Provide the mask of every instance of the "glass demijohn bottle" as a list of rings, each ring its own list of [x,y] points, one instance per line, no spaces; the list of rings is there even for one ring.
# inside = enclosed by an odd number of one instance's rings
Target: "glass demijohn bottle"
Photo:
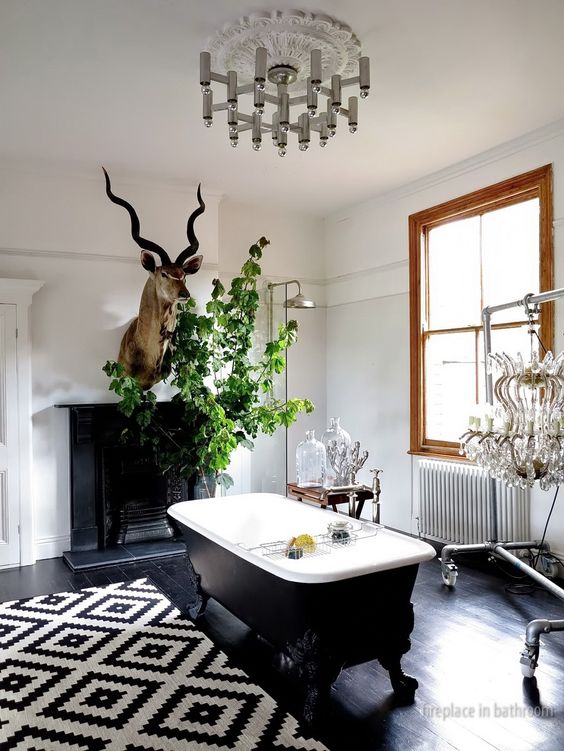
[[[299,487],[318,487],[325,485],[326,475],[326,454],[324,444],[315,439],[315,430],[306,431],[306,439],[298,444],[296,451],[296,482]]]
[[[328,445],[332,441],[336,441],[338,448],[344,444],[348,451],[351,446],[351,438],[349,433],[340,426],[340,417],[330,417],[329,426],[322,435],[321,440],[327,452]],[[325,487],[331,487],[335,485],[336,478],[336,474],[327,455],[327,467]]]

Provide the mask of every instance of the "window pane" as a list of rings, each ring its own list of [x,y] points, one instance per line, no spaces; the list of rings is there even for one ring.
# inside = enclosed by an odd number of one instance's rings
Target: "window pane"
[[[476,368],[475,351],[476,336],[474,332],[429,335],[426,339],[425,356],[425,411],[426,439],[450,441],[456,442],[467,427],[469,415],[475,413]]]
[[[480,289],[480,217],[471,217],[430,229],[428,241],[429,295],[429,326],[431,330],[460,327],[470,325],[480,325],[481,304]]]
[[[500,353],[504,352],[513,357],[515,357],[520,352],[526,362],[530,359],[531,351],[531,341],[528,332],[528,324],[520,327],[505,329],[492,329],[492,353]],[[485,405],[485,386],[483,338],[483,332],[479,333],[479,359],[480,363],[478,375],[479,385],[480,403]],[[538,351],[538,341],[535,336],[534,347],[534,351]],[[543,356],[543,352],[541,348],[541,357]]]
[[[539,293],[539,199],[536,198],[484,214],[482,218],[482,256],[484,305],[496,305],[522,298],[526,293]],[[495,313],[495,323],[501,323],[523,319],[523,310],[516,308]]]

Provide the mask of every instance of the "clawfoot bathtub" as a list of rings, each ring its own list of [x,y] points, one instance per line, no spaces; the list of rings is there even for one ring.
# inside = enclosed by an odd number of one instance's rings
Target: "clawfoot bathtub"
[[[270,554],[272,549],[261,547],[265,543],[287,540],[301,533],[317,536],[326,533],[328,523],[343,520],[343,516],[273,494],[250,494],[223,498],[190,501],[172,505],[168,511],[180,527],[188,548],[188,574],[193,592],[189,615],[195,619],[203,613],[208,597],[214,598],[274,646],[299,680],[304,692],[303,718],[310,724],[316,720],[328,701],[331,684],[343,666],[377,658],[389,674],[397,700],[403,703],[413,702],[417,681],[403,672],[400,659],[410,648],[410,635],[414,626],[413,609],[410,599],[420,562],[435,557],[434,549],[424,542],[396,532],[366,524],[356,540],[326,548],[319,545],[315,554],[294,558]],[[352,521],[353,526],[360,530],[361,522]]]

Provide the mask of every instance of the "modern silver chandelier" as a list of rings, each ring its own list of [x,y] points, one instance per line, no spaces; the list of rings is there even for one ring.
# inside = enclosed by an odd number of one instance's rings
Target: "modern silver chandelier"
[[[230,144],[236,148],[241,132],[251,131],[252,149],[260,151],[264,134],[270,135],[280,157],[286,154],[289,133],[296,133],[300,151],[306,151],[309,147],[313,131],[319,133],[319,145],[323,148],[336,133],[339,117],[346,118],[350,133],[356,133],[358,126],[358,97],[351,95],[345,108],[342,99],[342,90],[358,84],[361,100],[368,96],[370,88],[369,58],[360,55],[360,43],[351,30],[327,16],[299,11],[272,11],[242,18],[235,24],[227,27],[210,42],[208,50],[200,53],[200,82],[203,99],[203,120],[206,127],[211,127],[215,113],[226,111]],[[214,103],[211,82],[225,84],[227,91],[226,101]],[[244,95],[252,95],[254,106],[252,115],[240,111],[240,97]],[[294,121],[291,112],[296,106],[302,110]],[[273,105],[270,122],[266,121],[268,105]],[[227,70],[225,74],[212,71],[212,64],[220,70]]]

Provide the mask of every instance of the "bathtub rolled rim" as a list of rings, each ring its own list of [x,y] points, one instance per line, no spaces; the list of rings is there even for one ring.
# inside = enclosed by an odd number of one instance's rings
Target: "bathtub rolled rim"
[[[383,527],[375,537],[361,540],[349,549],[337,550],[326,555],[307,557],[296,560],[285,558],[274,559],[262,554],[258,546],[247,546],[244,542],[230,540],[186,513],[191,511],[193,516],[204,507],[206,513],[215,506],[227,506],[239,500],[246,504],[255,502],[263,508],[269,502],[278,505],[279,509],[293,510],[312,518],[311,513],[323,515],[323,524],[344,515],[327,510],[323,510],[280,495],[269,493],[253,493],[212,499],[201,499],[176,503],[169,507],[168,512],[173,519],[241,558],[287,581],[308,584],[320,584],[343,580],[417,564],[435,557],[436,553],[432,546],[416,538]],[[378,547],[378,539],[383,537],[389,549],[400,545],[407,549],[402,555],[394,554],[387,561],[381,554],[382,542]],[[282,500],[285,506],[279,505]],[[360,550],[359,555],[353,553]]]

